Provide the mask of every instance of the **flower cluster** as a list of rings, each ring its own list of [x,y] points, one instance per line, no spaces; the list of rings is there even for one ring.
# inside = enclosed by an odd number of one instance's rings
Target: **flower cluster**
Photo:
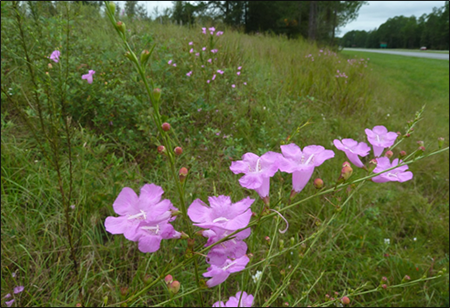
[[[246,227],[250,220],[252,214],[250,207],[255,200],[248,197],[240,201],[233,204],[230,197],[222,195],[217,197],[209,197],[210,208],[200,199],[195,199],[188,209],[188,216],[194,223],[194,225],[205,229],[201,234],[208,239],[205,246],[209,246],[217,242],[235,231]],[[247,245],[242,240],[246,238],[250,235],[251,230],[248,228],[236,234],[233,238],[223,242],[211,248],[207,256],[207,262],[211,265],[202,276],[212,278],[206,282],[208,287],[213,287],[225,281],[231,273],[242,271],[250,260],[246,255],[247,249]]]
[[[397,138],[398,134],[394,132],[388,132],[387,128],[383,126],[376,126],[372,129],[366,129],[365,132],[369,142],[373,147],[373,152],[376,159],[372,161],[377,165],[373,171],[374,173],[378,173],[390,168],[392,168],[403,162],[396,157],[391,164],[389,157],[393,155],[391,151],[387,151],[384,157],[380,157],[384,150],[392,146]],[[360,158],[369,155],[370,147],[364,142],[358,142],[352,139],[342,139],[342,141],[335,139],[333,142],[337,149],[344,151],[350,162],[360,168],[365,168],[365,167]],[[407,172],[408,166],[404,165],[372,178],[372,182],[381,183],[392,181],[404,182],[413,179],[413,172]]]
[[[315,167],[319,166],[326,160],[334,157],[334,152],[330,150],[326,150],[321,146],[313,145],[305,147],[302,151],[297,145],[293,144],[280,146],[282,154],[273,152],[268,152],[260,157],[252,153],[248,153],[244,154],[241,161],[232,162],[230,169],[236,174],[246,173],[239,181],[242,186],[249,189],[254,189],[266,201],[269,194],[270,186],[270,179],[278,170],[288,173],[292,173],[292,178],[293,192],[298,193],[303,189],[311,177]]]
[[[13,289],[13,294],[18,294],[24,291],[24,286],[18,286]],[[14,297],[13,299],[9,300],[10,301],[5,301],[5,303],[7,307],[11,307],[12,305],[15,301]],[[4,296],[4,299],[8,299],[12,297],[11,293],[9,293]],[[16,274],[14,272],[12,275],[14,279],[16,275]]]
[[[161,200],[161,197],[164,192],[161,187],[154,184],[146,184],[141,189],[139,198],[132,189],[127,187],[123,188],[113,205],[114,210],[120,217],[107,217],[105,221],[105,227],[107,231],[113,234],[123,234],[129,241],[139,241],[138,247],[141,252],[148,253],[157,251],[160,247],[161,240],[165,239],[180,238],[181,233],[177,232],[170,223],[176,218],[174,215],[177,210],[168,199]]]

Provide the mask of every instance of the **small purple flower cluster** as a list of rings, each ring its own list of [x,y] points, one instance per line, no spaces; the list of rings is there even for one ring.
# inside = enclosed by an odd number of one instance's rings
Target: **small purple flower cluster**
[[[230,297],[228,301],[225,304],[223,301],[219,301],[215,303],[214,303],[212,307],[250,307],[253,305],[253,301],[254,299],[253,295],[249,295],[245,292],[237,292],[235,297]]]
[[[389,157],[380,157],[384,149],[391,147],[394,143],[398,135],[394,132],[388,132],[387,128],[383,126],[375,126],[372,130],[368,129],[365,130],[369,142],[373,147],[373,151],[377,165],[373,172],[378,173],[390,168],[394,167],[403,162],[396,157],[391,164]],[[340,150],[345,152],[349,160],[355,165],[360,168],[365,167],[358,156],[364,157],[368,155],[370,151],[370,147],[366,143],[362,142],[358,143],[356,140],[346,138],[348,139],[334,140],[334,145]],[[413,179],[413,172],[406,172],[408,166],[404,165],[372,178],[372,182],[381,183],[392,181],[404,182]]]
[[[178,209],[173,206],[170,200],[161,200],[161,197],[164,192],[162,188],[154,184],[146,184],[141,188],[141,192],[139,198],[132,189],[127,187],[123,188],[113,205],[114,210],[120,217],[107,217],[105,221],[105,227],[107,231],[113,234],[123,234],[129,241],[139,241],[138,247],[141,252],[148,253],[154,252],[158,250],[162,239],[167,239],[180,238],[181,233],[177,232],[170,223],[175,220]]]
[[[90,85],[93,81],[93,76],[95,73],[95,71],[93,70],[89,70],[88,74],[82,75],[82,79],[86,79]],[[51,57],[46,57],[57,63],[59,62],[60,52],[59,50],[54,50],[50,56]],[[50,63],[49,66],[50,68]]]
[[[24,286],[18,286],[13,288],[13,294],[18,294],[24,291]],[[5,303],[7,307],[11,307],[12,305],[15,301],[14,297],[13,299],[9,300],[10,301],[5,301]],[[12,297],[11,293],[8,293],[2,298],[7,299],[8,299]],[[12,277],[15,278],[16,276],[15,272],[14,274],[13,272]]]
[[[188,215],[191,220],[194,221],[194,225],[205,229],[201,234],[208,239],[205,246],[209,246],[217,242],[235,231],[239,229],[245,228],[248,224],[252,215],[250,208],[254,200],[248,197],[240,201],[233,204],[230,197],[224,195],[216,197],[209,197],[210,208],[199,199],[194,200],[188,210]],[[234,238],[223,242],[211,248],[208,253],[206,261],[211,265],[203,275],[205,277],[212,277],[207,282],[208,287],[213,287],[225,281],[231,273],[242,271],[250,260],[246,254],[247,250],[247,246],[243,239],[247,238],[251,232],[250,227],[236,234]]]

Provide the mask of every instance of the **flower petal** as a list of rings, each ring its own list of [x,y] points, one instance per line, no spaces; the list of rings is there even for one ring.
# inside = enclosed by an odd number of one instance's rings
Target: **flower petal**
[[[138,210],[137,204],[138,204],[139,199],[133,189],[132,189],[128,187],[124,187],[116,199],[113,204],[114,211],[119,215],[135,214]]]
[[[301,171],[297,171],[293,172],[292,177],[292,183],[294,191],[299,192],[303,190],[307,183],[310,179],[314,170],[314,166],[311,166]]]

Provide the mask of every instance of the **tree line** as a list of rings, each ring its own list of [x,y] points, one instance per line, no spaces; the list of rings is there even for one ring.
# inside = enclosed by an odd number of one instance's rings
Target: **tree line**
[[[376,29],[369,31],[351,31],[345,34],[342,38],[340,44],[345,47],[380,48],[381,43],[386,44],[388,48],[405,48],[409,49],[418,48],[424,46],[430,49],[445,50],[449,50],[449,1],[445,1],[444,7],[434,8],[430,14],[424,14],[418,18],[414,16],[409,17],[401,16],[397,16],[390,18]]]

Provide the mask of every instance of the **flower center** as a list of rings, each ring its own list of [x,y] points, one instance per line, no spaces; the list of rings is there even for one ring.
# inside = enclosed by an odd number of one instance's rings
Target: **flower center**
[[[159,225],[155,225],[157,226],[145,226],[141,227],[141,229],[146,231],[150,233],[151,234],[153,234],[158,235],[158,234],[160,230]]]
[[[134,215],[130,215],[128,218],[128,220],[132,220],[136,219],[141,220],[146,220],[146,215],[145,211],[141,210],[140,209],[140,213]]]
[[[311,154],[305,164],[306,165],[307,165],[311,162],[313,162],[314,158],[313,160],[314,156],[314,154],[312,154],[312,156]]]
[[[226,270],[230,267],[236,263],[236,261],[233,261],[229,263],[229,264],[222,268],[224,270]],[[227,263],[230,261],[228,258]]]
[[[262,169],[260,161],[260,159],[259,157],[256,163],[255,168],[254,170],[249,164],[249,172],[254,172],[256,173],[261,171]]]
[[[215,219],[214,218],[213,223],[220,222],[218,223],[227,222],[229,221],[227,218],[223,217],[220,217]]]
[[[398,178],[398,175],[395,173],[388,172],[387,175],[389,177],[393,177]]]

